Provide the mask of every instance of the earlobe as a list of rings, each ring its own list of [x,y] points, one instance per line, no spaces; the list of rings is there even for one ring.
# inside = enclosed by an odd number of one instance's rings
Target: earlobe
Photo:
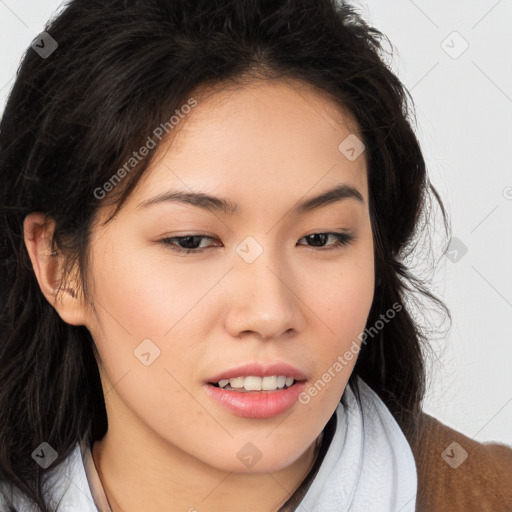
[[[42,212],[34,212],[26,216],[23,228],[25,245],[27,249],[37,281],[44,296],[55,309],[63,321],[72,325],[85,325],[85,310],[82,302],[79,298],[78,290],[73,286],[77,283],[72,283],[73,287],[65,287],[58,293],[61,282],[64,257],[61,253],[52,249],[52,239],[55,227],[55,221]]]

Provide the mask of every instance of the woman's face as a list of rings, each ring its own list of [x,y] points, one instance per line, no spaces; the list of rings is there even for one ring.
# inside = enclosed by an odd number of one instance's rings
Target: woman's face
[[[294,82],[254,82],[242,89],[224,89],[213,95],[195,96],[199,104],[174,128],[172,143],[159,152],[147,174],[111,223],[94,229],[91,244],[90,288],[95,307],[86,311],[87,325],[98,349],[110,431],[122,432],[135,442],[152,442],[226,471],[261,473],[282,469],[296,461],[313,443],[338,405],[357,358],[339,360],[359,342],[358,335],[364,329],[374,292],[374,256],[369,212],[365,155],[353,134],[358,128],[321,94]],[[255,390],[259,382],[271,389],[284,381],[271,376],[301,379],[287,390]],[[253,390],[225,390],[208,383],[232,377],[231,384]],[[351,187],[344,193],[324,201],[308,201],[338,187]],[[189,200],[163,200],[170,193],[189,194]],[[195,193],[217,198],[191,200]],[[106,219],[111,210],[105,209],[98,220]],[[238,379],[244,375],[269,379]],[[237,210],[222,207],[221,199]],[[256,364],[245,371],[238,367]],[[181,248],[196,252],[177,252]]]

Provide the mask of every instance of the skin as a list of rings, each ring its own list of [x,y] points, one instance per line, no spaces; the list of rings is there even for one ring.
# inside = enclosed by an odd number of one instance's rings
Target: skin
[[[182,120],[165,146],[158,147],[153,164],[114,220],[106,226],[94,225],[89,278],[93,308],[70,292],[55,300],[62,256],[48,256],[53,223],[36,211],[25,219],[25,241],[41,290],[65,322],[88,327],[100,354],[99,364],[109,423],[107,434],[93,445],[93,458],[113,511],[211,511],[228,510],[277,511],[308,473],[316,456],[315,443],[339,402],[356,361],[356,356],[307,404],[298,403],[276,418],[254,419],[239,417],[211,400],[203,390],[203,383],[218,372],[252,361],[284,361],[306,372],[311,386],[335,363],[364,329],[374,294],[374,254],[368,202],[367,170],[364,154],[351,162],[337,149],[341,141],[358,130],[355,121],[320,92],[298,82],[282,81],[255,81],[241,88],[225,88],[213,94],[195,94],[199,104]],[[242,211],[240,215],[215,214],[194,206],[169,202],[138,209],[139,203],[170,189],[201,191],[237,202]],[[338,184],[352,184],[364,198],[362,203],[351,197],[293,217],[289,210],[300,200],[314,196]],[[200,243],[206,249],[200,254],[178,254],[160,240],[190,234],[212,236]],[[249,235],[264,249],[255,262],[247,263],[234,249]],[[149,337],[161,354],[147,367],[133,355],[137,345]],[[263,456],[252,468],[245,467],[236,455],[247,442],[254,444]],[[349,232],[356,240],[338,248],[334,237],[314,242],[303,237],[326,232]],[[112,209],[105,207],[99,211],[98,221],[106,219]]]

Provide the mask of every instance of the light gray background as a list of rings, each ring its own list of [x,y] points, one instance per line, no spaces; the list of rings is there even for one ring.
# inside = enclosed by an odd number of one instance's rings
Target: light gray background
[[[453,323],[449,333],[431,337],[437,356],[432,365],[433,371],[425,404],[426,411],[452,427],[479,441],[497,440],[512,445],[512,161],[512,0],[451,1],[431,0],[373,0],[357,3],[369,22],[388,36],[396,49],[392,66],[414,98],[417,117],[417,134],[423,149],[432,182],[440,193],[450,216],[453,234],[459,241],[450,247],[451,258],[441,257],[432,283],[435,291],[445,300],[453,314]],[[0,0],[0,113],[3,109],[23,52],[43,29],[45,21],[62,5],[60,0]],[[446,242],[440,235],[435,241],[438,257]],[[442,328],[437,317],[432,322]],[[460,247],[467,247],[465,255]]]

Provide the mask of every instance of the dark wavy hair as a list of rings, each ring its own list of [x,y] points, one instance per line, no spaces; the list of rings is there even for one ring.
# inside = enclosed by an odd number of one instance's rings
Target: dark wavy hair
[[[385,35],[368,25],[353,6],[330,0],[71,0],[44,28],[58,42],[58,48],[45,60],[30,47],[25,53],[0,124],[0,412],[0,470],[3,479],[15,485],[45,512],[51,511],[42,491],[43,470],[30,455],[45,440],[59,453],[53,469],[71,453],[76,442],[85,438],[91,443],[105,435],[108,424],[93,339],[86,327],[66,324],[43,295],[34,274],[23,238],[23,218],[38,210],[56,221],[52,249],[66,257],[65,279],[76,263],[80,271],[80,293],[87,299],[87,260],[91,229],[99,206],[109,200],[119,210],[150,164],[150,156],[141,161],[106,198],[98,199],[93,191],[105,184],[160,123],[164,123],[201,86],[221,87],[229,82],[241,87],[253,79],[297,79],[328,95],[339,107],[355,116],[365,146],[377,285],[366,327],[371,327],[397,302],[403,309],[363,346],[349,382],[360,376],[383,399],[410,442],[415,441],[425,388],[428,336],[414,315],[408,298],[418,293],[450,317],[449,309],[428,288],[426,280],[417,276],[405,262],[428,223],[434,197],[439,206],[447,229],[446,213],[438,194],[428,180],[424,159],[412,126],[411,95],[389,67],[384,41],[393,47]]]

